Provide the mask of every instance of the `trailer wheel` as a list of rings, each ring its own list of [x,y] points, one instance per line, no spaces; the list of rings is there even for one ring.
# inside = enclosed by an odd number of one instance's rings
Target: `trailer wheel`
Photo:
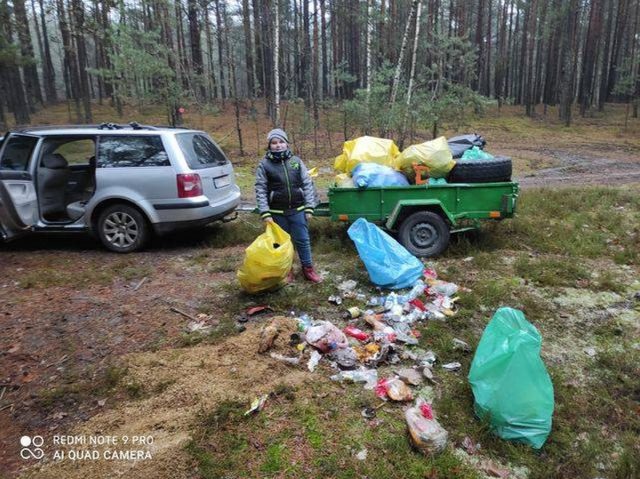
[[[399,242],[404,245],[407,250],[416,256],[421,257],[430,257],[440,255],[447,247],[449,242],[450,234],[449,228],[447,224],[440,215],[429,211],[419,211],[408,216],[401,224],[398,233]]]

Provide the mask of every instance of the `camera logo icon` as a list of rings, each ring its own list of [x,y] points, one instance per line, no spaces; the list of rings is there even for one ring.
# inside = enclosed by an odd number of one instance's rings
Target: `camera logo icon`
[[[42,448],[44,441],[43,437],[38,435],[32,437],[24,435],[20,439],[20,444],[22,448],[20,452],[20,456],[24,459],[34,459],[39,460],[44,456],[44,452]]]

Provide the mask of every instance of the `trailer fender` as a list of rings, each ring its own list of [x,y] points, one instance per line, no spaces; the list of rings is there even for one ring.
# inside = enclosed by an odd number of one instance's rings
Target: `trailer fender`
[[[453,228],[456,224],[456,221],[454,217],[442,203],[442,202],[436,199],[431,200],[403,200],[398,202],[386,221],[385,226],[387,230],[397,230],[403,218],[416,211],[425,210],[433,211],[439,214],[448,221]]]

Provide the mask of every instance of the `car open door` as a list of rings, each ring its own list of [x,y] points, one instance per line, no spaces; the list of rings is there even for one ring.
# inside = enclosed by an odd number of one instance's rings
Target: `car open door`
[[[14,238],[24,233],[31,231],[37,220],[37,199],[33,181],[30,174],[26,172],[0,170],[0,233],[4,239],[9,239]]]
[[[36,190],[32,176],[28,169],[31,155],[38,139],[24,135],[10,135],[3,143],[0,158],[0,237],[5,240],[14,238],[31,231],[38,220],[38,206]]]

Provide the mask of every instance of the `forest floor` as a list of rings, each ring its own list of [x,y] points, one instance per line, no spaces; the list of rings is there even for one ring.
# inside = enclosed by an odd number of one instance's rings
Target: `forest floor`
[[[210,477],[450,477],[636,477],[640,472],[639,433],[640,288],[640,123],[636,118],[624,129],[624,110],[612,107],[613,111],[564,128],[551,117],[526,118],[513,107],[491,112],[458,131],[483,133],[490,152],[514,157],[514,175],[524,187],[516,218],[483,228],[478,234],[456,236],[443,256],[427,262],[442,278],[465,287],[455,317],[420,325],[420,346],[435,351],[439,364],[459,360],[462,370],[450,373],[436,366],[434,411],[449,434],[449,448],[433,459],[411,449],[401,404],[383,403],[359,385],[341,385],[329,380],[332,370],[325,362],[313,373],[257,353],[260,329],[274,317],[302,313],[339,323],[343,309],[325,301],[343,280],[353,279],[366,296],[377,294],[342,226],[320,218],[312,222],[314,256],[326,282],[316,287],[298,277],[292,286],[257,298],[240,293],[235,276],[247,246],[261,230],[258,219],[249,214],[230,224],[155,240],[145,252],[123,256],[109,254],[90,238],[61,236],[31,239],[0,246],[0,456],[0,477],[66,478],[149,477],[173,478]],[[495,438],[473,415],[473,397],[466,378],[473,355],[453,349],[452,338],[464,339],[474,349],[496,307],[519,307],[542,334],[542,355],[555,388],[554,426],[541,451]],[[263,119],[243,123],[245,138],[253,138],[254,150],[241,159],[230,111],[186,118],[188,123],[210,132],[233,159],[245,200],[250,202],[253,169],[269,124]],[[289,131],[309,166],[319,166],[321,190],[333,180],[332,158],[339,154],[343,133],[323,133],[316,155],[313,139],[292,127]],[[108,450],[148,452],[151,458],[93,459],[85,451],[103,453],[106,446],[53,444],[62,436],[118,438]],[[43,436],[44,460],[21,459],[21,436]],[[288,338],[296,324],[282,317],[275,351],[291,356]],[[43,111],[33,122],[65,123],[65,106]],[[270,393],[264,410],[253,416],[242,415],[255,397]],[[163,124],[162,118],[147,111],[131,111],[128,119]],[[180,311],[211,327],[209,332],[188,332],[189,320]],[[273,311],[246,320],[246,309],[267,303]],[[113,121],[113,111],[96,108],[96,121]],[[367,407],[377,408],[375,419],[364,419],[360,413]],[[290,125],[301,125],[291,112]],[[353,298],[344,305],[364,305]],[[66,453],[63,459],[54,457],[55,450]]]

